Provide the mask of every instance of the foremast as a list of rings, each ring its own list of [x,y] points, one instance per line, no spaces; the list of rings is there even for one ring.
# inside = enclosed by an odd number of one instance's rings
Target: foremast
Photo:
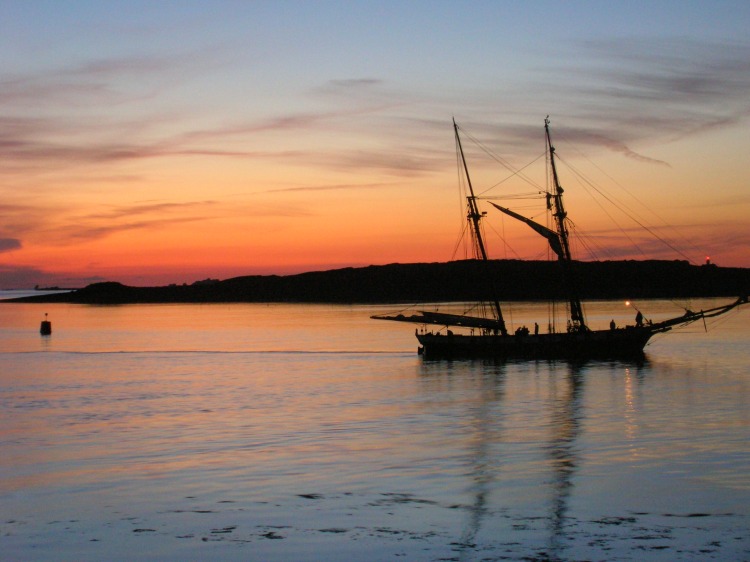
[[[560,184],[555,163],[555,149],[552,143],[549,128],[549,119],[548,115],[545,119],[545,131],[546,141],[550,162],[550,168],[552,176],[552,192],[548,193],[547,200],[548,209],[553,211],[553,217],[560,244],[560,251],[558,257],[563,269],[564,284],[567,292],[570,309],[570,331],[586,331],[587,329],[578,289],[577,279],[573,270],[573,261],[569,241],[569,233],[567,225],[567,214],[564,208],[563,199],[564,190]]]
[[[481,229],[481,219],[487,213],[480,213],[471,181],[469,172],[461,142],[458,126],[453,118],[454,133],[462,165],[468,188],[467,203],[467,219],[470,223],[473,235],[472,238],[474,246],[475,254],[484,261],[488,261],[488,256]],[[507,330],[499,301],[495,298],[492,302],[493,310],[497,320],[499,330],[502,335],[507,335]]]

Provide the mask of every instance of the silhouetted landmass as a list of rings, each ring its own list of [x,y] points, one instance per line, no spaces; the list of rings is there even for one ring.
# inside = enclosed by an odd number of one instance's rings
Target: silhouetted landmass
[[[244,302],[369,303],[405,303],[485,300],[497,294],[501,300],[545,300],[551,298],[564,298],[561,285],[559,263],[543,261],[495,260],[489,262],[467,260],[442,263],[397,264],[340,269],[283,276],[243,276],[222,281],[208,280],[189,285],[157,287],[132,287],[113,282],[97,283],[69,293],[36,296],[19,299],[28,302],[56,302],[98,304]],[[575,262],[575,271],[581,282],[582,299],[675,298],[747,295],[750,284],[750,269],[718,267],[712,264],[694,266],[685,261],[653,261]]]

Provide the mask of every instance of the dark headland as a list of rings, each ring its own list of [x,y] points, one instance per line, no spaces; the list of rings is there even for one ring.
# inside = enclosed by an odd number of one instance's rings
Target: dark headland
[[[114,282],[97,283],[72,292],[28,297],[16,301],[48,303],[52,302],[96,304],[245,302],[368,303],[411,303],[485,300],[496,294],[503,300],[544,300],[563,297],[560,280],[560,269],[557,263],[544,261],[498,260],[488,261],[465,260],[440,263],[396,264],[330,270],[289,275],[243,276],[220,281],[205,281],[192,284],[155,287],[133,287]],[[712,264],[696,266],[684,261],[652,261],[576,262],[576,274],[579,278],[582,299],[621,299],[712,297],[737,297],[747,295],[750,284],[750,268],[723,268]]]

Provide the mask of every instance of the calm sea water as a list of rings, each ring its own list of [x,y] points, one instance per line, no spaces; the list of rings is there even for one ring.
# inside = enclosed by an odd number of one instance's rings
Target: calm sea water
[[[623,560],[750,560],[750,329],[746,312],[728,317],[705,333],[702,325],[657,338],[647,349],[646,362],[561,362],[425,361],[417,355],[413,327],[368,319],[395,307],[242,304],[97,306],[2,304],[0,310],[0,554],[3,560]],[[633,314],[619,303],[592,303],[588,316],[605,326],[611,317],[624,324]],[[648,318],[676,310],[669,302],[651,301],[638,304]],[[544,304],[517,305],[513,321],[527,324]],[[46,312],[53,324],[53,335],[42,338],[37,330]],[[692,308],[710,306],[713,300],[692,303]]]

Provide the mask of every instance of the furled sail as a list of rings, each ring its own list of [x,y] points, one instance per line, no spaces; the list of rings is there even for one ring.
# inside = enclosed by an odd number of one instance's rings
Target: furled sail
[[[419,314],[415,314],[408,316],[400,314],[394,316],[382,315],[371,316],[375,319],[417,323],[422,324],[431,324],[471,328],[479,328],[491,330],[501,330],[502,324],[497,320],[490,318],[424,311],[419,311]]]
[[[527,218],[497,204],[489,202],[495,207],[502,212],[514,218],[527,224],[536,232],[547,239],[551,248],[559,258],[563,258],[563,250],[558,233],[532,220]]]

